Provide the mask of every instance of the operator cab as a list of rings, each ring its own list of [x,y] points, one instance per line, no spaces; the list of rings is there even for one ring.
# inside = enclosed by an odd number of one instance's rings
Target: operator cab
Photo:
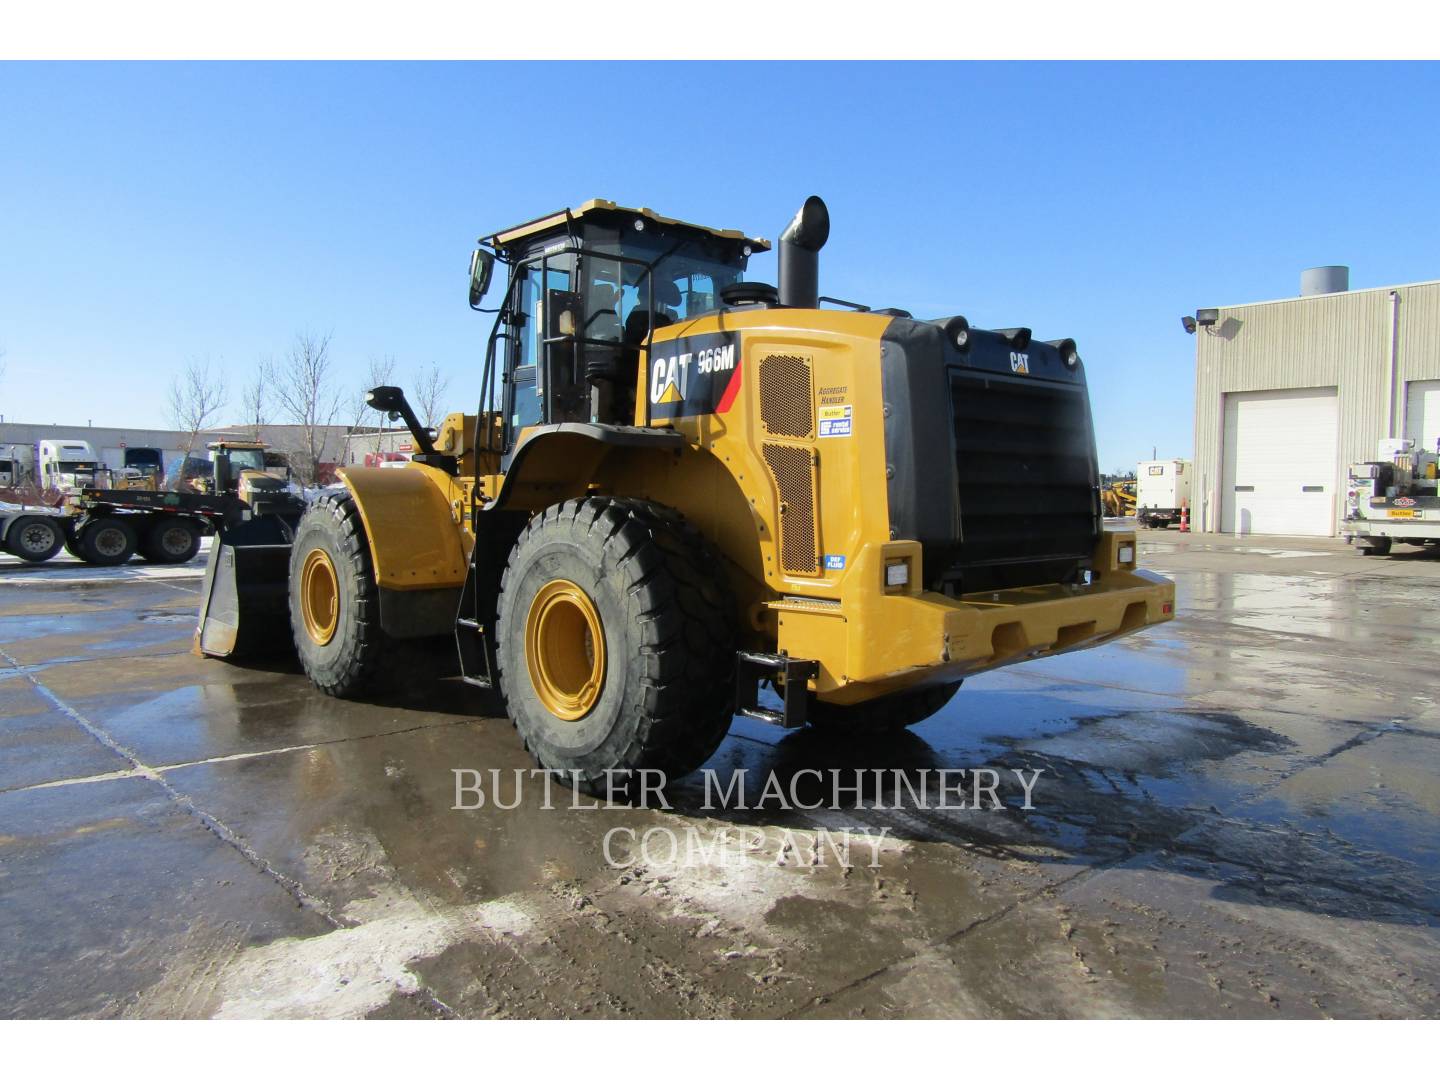
[[[503,453],[510,455],[523,428],[570,421],[630,426],[635,423],[635,390],[639,353],[653,330],[721,308],[721,291],[741,281],[750,255],[770,248],[769,242],[732,230],[718,230],[665,218],[647,209],[625,208],[604,200],[591,200],[576,210],[567,210],[497,233],[485,240],[472,265],[471,304],[478,309],[493,257],[509,266],[509,281],[487,351],[481,412],[503,413]]]

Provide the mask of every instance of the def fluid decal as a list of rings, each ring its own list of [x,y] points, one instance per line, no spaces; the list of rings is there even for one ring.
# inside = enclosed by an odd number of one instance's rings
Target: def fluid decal
[[[654,419],[670,419],[728,412],[738,394],[742,376],[740,334],[735,331],[697,335],[655,344],[650,352],[649,371],[650,416]]]

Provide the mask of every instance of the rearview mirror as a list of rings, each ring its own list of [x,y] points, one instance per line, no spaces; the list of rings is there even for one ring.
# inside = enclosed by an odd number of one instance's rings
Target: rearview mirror
[[[482,249],[476,249],[472,255],[470,274],[469,303],[472,308],[478,307],[490,285],[494,266],[494,255]]]

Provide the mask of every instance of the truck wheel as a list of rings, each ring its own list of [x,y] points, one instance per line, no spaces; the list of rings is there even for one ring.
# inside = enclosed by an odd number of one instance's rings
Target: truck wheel
[[[1384,556],[1390,553],[1392,546],[1392,539],[1388,537],[1374,537],[1362,542],[1358,545],[1361,556]]]
[[[592,794],[633,792],[637,769],[657,770],[672,779],[702,766],[727,733],[733,710],[734,649],[733,603],[719,554],[673,510],[642,501],[591,497],[553,506],[532,518],[510,552],[498,602],[497,649],[502,691],[510,718],[539,765],[565,773],[567,781]]]
[[[807,715],[809,724],[819,729],[855,735],[894,733],[929,718],[945,706],[960,688],[962,680],[899,693],[849,706],[836,705],[817,700],[810,702]]]
[[[323,495],[307,509],[298,526],[290,557],[289,598],[291,629],[302,665],[312,682],[325,693],[339,697],[355,697],[369,686],[378,668],[385,638],[380,625],[379,601],[367,536],[353,497],[347,491]]]
[[[100,517],[86,523],[76,542],[79,557],[85,562],[99,566],[115,566],[125,563],[136,550],[137,538],[135,530],[128,522],[116,517]]]
[[[198,551],[200,543],[200,530],[193,522],[183,518],[168,520],[163,517],[153,522],[147,530],[141,543],[140,552],[143,558],[149,562],[165,564],[178,564],[190,561]]]
[[[65,543],[65,534],[57,523],[45,517],[31,516],[20,518],[13,522],[6,536],[6,548],[13,554],[29,562],[43,562],[53,557]]]

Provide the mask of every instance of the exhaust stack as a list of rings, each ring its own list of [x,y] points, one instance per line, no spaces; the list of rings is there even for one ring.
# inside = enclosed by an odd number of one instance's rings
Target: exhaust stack
[[[779,303],[785,306],[801,308],[815,308],[819,306],[818,253],[828,239],[830,224],[827,206],[819,196],[811,195],[779,237],[778,248]]]

